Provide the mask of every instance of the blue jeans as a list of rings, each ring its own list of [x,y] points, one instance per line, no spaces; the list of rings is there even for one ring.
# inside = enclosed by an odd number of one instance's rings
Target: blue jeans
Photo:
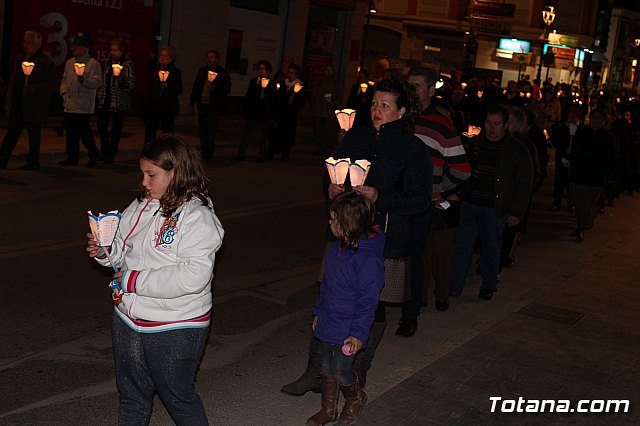
[[[453,267],[450,294],[457,297],[462,294],[477,239],[479,239],[481,248],[480,270],[483,280],[481,290],[496,291],[500,252],[502,241],[502,235],[507,219],[506,215],[498,216],[494,207],[481,207],[462,201],[461,206],[459,226],[454,237],[453,248]]]
[[[339,385],[348,386],[356,383],[356,376],[353,368],[353,364],[356,354],[349,356],[344,355],[342,351],[342,345],[338,345],[325,342],[321,342],[322,360],[322,375],[335,377]]]
[[[148,425],[151,414],[154,394],[157,393],[176,425],[209,425],[201,400],[194,388],[196,372],[205,344],[209,329],[201,328],[174,330],[156,333],[137,333],[126,325],[114,311],[112,325],[112,337],[113,351],[116,369],[116,379],[119,397],[118,425]]]

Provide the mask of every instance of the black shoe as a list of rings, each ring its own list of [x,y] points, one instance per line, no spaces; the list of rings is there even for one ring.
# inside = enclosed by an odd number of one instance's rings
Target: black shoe
[[[436,310],[441,311],[447,311],[449,307],[449,303],[448,299],[443,300],[445,301],[436,301],[435,308],[436,306]]]
[[[605,209],[604,207],[600,207],[598,212],[600,213],[598,214],[603,214],[605,213]]]
[[[29,163],[22,165],[20,168],[20,170],[35,170],[40,169],[40,164],[38,163]]]
[[[91,167],[95,167],[98,163],[97,159],[90,159],[86,164],[85,166],[91,168]]]
[[[395,334],[404,337],[408,337],[406,338],[412,337],[415,333],[417,329],[417,320],[412,320],[406,321],[401,319],[399,322],[399,326]]]
[[[306,371],[304,375],[297,380],[282,387],[281,392],[287,395],[297,397],[305,395],[308,392],[321,393],[321,380],[320,375],[314,375]]]
[[[577,232],[576,235],[575,242],[580,243],[584,241],[584,233],[582,232]]]
[[[556,205],[553,205],[551,208],[552,211],[556,211],[560,210],[560,206]]]
[[[261,164],[259,163],[263,163],[266,161],[262,158],[258,158],[257,160],[256,158],[256,163]]]
[[[68,159],[62,161],[61,162],[60,160],[59,165],[64,166],[76,166],[78,165],[78,161],[77,160],[75,161]]]
[[[494,293],[493,291],[484,289],[480,289],[478,298],[486,300],[491,300]]]
[[[244,155],[238,155],[234,157],[234,160],[237,161],[244,161]]]

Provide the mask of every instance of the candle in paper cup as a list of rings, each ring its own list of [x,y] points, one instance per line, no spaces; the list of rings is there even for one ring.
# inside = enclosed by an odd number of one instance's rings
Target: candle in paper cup
[[[23,62],[22,63],[22,70],[25,76],[29,76],[32,72],[35,65],[33,62],[29,62],[25,61]]]
[[[296,82],[293,87],[294,93],[298,93],[303,87],[303,85],[298,82]]]
[[[117,77],[119,76],[121,71],[123,68],[123,66],[119,64],[114,64],[116,63],[112,64],[112,72],[115,77]]]
[[[482,98],[483,94],[483,91],[481,90],[480,89],[477,93],[478,98]]]
[[[169,74],[169,71],[160,70],[159,72],[158,70],[159,80],[162,82],[166,82],[168,78]]]
[[[208,80],[210,83],[214,81],[216,78],[218,74],[216,72],[212,71],[208,71],[207,76]]]
[[[356,115],[356,111],[352,109],[345,109],[341,110],[335,110],[335,114],[338,121],[341,129],[345,131],[350,130],[353,125],[354,120]]]
[[[374,86],[375,84],[375,82],[371,80],[369,82],[368,80],[368,84],[371,86]]]
[[[469,124],[467,132],[463,132],[462,134],[467,137],[471,138],[476,136],[480,134],[481,132],[481,128],[476,126],[470,125]]]
[[[280,83],[277,83],[276,86],[276,87],[279,91],[280,87]]]
[[[261,87],[266,89],[270,81],[270,79],[266,78],[261,78]]]
[[[86,64],[82,63],[75,63],[74,66],[75,72],[77,76],[82,76],[84,73],[84,69],[85,71]]]
[[[362,83],[360,84],[360,88],[363,94],[364,93],[367,91],[368,87],[367,83]]]

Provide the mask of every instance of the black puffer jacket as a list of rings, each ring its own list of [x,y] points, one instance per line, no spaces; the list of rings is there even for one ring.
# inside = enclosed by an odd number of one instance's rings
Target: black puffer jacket
[[[375,205],[377,212],[377,220],[387,236],[384,251],[385,258],[401,258],[409,255],[410,241],[410,216],[427,210],[431,206],[432,190],[432,165],[427,147],[407,129],[405,120],[401,119],[382,125],[379,132],[371,125],[351,129],[345,136],[336,151],[335,158],[350,158],[352,162],[361,159],[365,159],[371,162],[371,168],[364,184],[376,188],[379,193]],[[348,180],[346,186],[350,186]]]

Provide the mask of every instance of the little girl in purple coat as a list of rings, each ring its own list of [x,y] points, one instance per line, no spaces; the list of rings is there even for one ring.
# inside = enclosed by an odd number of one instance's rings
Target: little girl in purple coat
[[[320,294],[313,311],[315,318],[312,326],[315,337],[322,342],[322,373],[321,377],[322,409],[308,420],[306,425],[325,425],[338,419],[337,403],[340,388],[344,394],[346,401],[339,418],[341,424],[351,424],[355,422],[366,399],[366,394],[359,386],[353,367],[354,354],[366,346],[384,280],[384,267],[383,252],[385,241],[384,234],[375,223],[375,209],[369,201],[351,190],[341,194],[333,200],[330,210],[330,229],[338,240],[330,246],[326,259],[325,273],[320,288]]]

